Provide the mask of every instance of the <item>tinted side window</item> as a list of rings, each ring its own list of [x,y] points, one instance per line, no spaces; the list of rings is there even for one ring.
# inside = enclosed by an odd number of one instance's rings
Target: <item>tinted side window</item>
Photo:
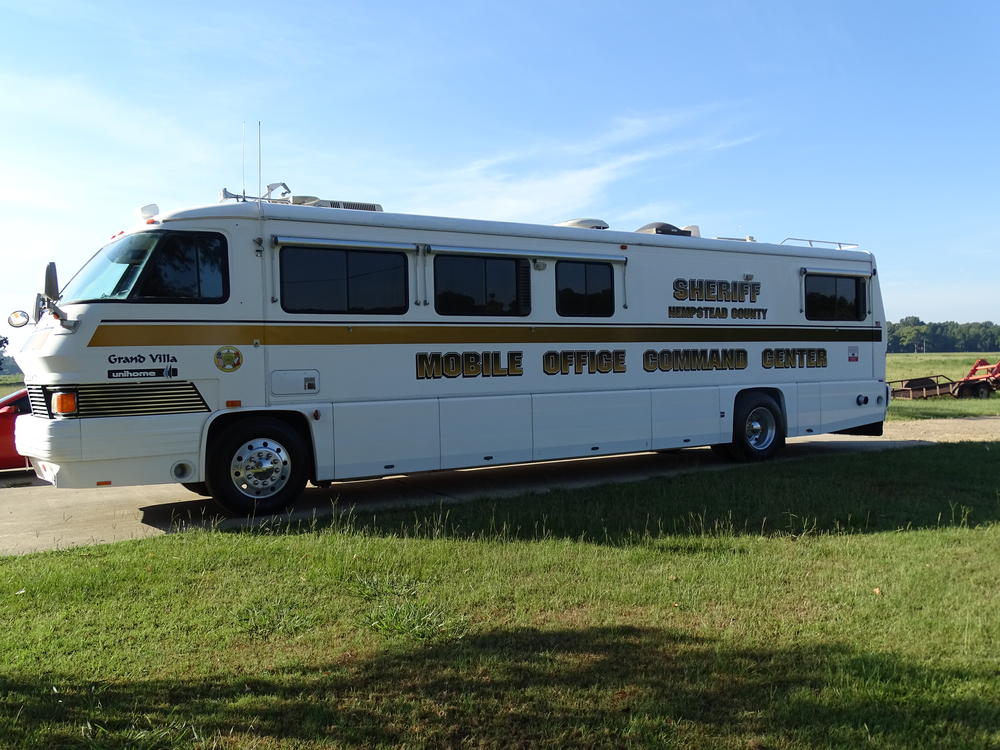
[[[132,300],[144,300],[194,302],[221,302],[228,298],[228,268],[227,243],[222,235],[211,233],[178,232],[162,234],[151,257],[142,272],[141,278],[131,296]]]
[[[408,306],[406,256],[402,253],[374,251],[283,247],[280,258],[282,308],[289,312],[382,314],[400,314],[406,312]]]
[[[613,273],[611,263],[601,263],[566,261],[558,261],[556,267],[557,313],[561,316],[612,316],[614,311],[613,284]]]
[[[867,309],[865,295],[866,283],[864,278],[828,275],[807,275],[805,279],[805,309],[807,320],[829,320],[860,321],[866,319]]]
[[[435,309],[441,315],[476,315],[523,316],[530,313],[530,266],[527,259],[445,255],[435,257]]]

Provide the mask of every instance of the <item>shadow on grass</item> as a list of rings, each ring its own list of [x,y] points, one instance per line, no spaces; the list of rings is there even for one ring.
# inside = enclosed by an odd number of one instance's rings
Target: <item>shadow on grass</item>
[[[304,521],[278,516],[254,529],[252,533],[292,533],[329,528],[350,532],[403,537],[509,540],[570,539],[609,544],[630,544],[668,536],[705,538],[747,535],[805,535],[829,533],[872,533],[892,530],[974,526],[1000,522],[1000,443],[965,443],[762,464],[726,471],[701,471],[640,481],[449,505],[444,503],[413,510],[375,512],[334,506],[334,513]]]
[[[224,675],[193,679],[141,679],[94,683],[57,677],[0,677],[0,731],[8,747],[217,747],[282,746],[351,746],[514,747],[554,746],[812,747],[986,747],[1000,741],[1000,697],[993,672],[920,668],[889,655],[865,655],[840,647],[752,650],[713,640],[691,638],[663,629],[624,627],[542,631],[527,629],[494,632],[440,645],[398,642],[373,658],[258,673],[251,677]]]

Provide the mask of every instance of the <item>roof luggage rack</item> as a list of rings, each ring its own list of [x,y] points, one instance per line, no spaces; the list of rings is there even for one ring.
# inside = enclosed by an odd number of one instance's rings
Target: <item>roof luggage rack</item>
[[[321,199],[315,196],[303,195],[294,195],[284,182],[268,184],[265,194],[259,197],[233,193],[223,188],[220,195],[220,202],[231,199],[240,202],[254,201],[288,205],[296,205],[382,212],[383,208],[380,204],[363,202]],[[272,193],[279,188],[283,189],[278,197],[273,197]]]

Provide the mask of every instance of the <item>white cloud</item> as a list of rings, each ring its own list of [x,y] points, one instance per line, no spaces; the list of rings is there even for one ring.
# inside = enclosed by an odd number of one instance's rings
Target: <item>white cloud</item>
[[[408,210],[417,213],[548,223],[568,218],[590,206],[605,187],[618,179],[633,161],[624,157],[614,162],[578,168],[565,168],[528,174],[505,174],[486,169],[461,168],[449,173],[441,173],[412,188],[401,196]]]
[[[197,128],[164,113],[164,107],[142,95],[131,97],[110,97],[84,79],[71,76],[57,77],[41,77],[0,71],[0,89],[5,93],[0,99],[0,122],[4,123],[0,132],[7,138],[38,129],[55,133],[69,128],[76,136],[71,144],[52,137],[51,149],[62,154],[88,155],[96,142],[107,152],[113,153],[116,148],[141,152],[146,155],[160,153],[166,147],[173,153],[181,153],[195,159],[208,158],[213,152],[212,145],[198,134]]]
[[[392,194],[382,199],[392,210],[463,217],[548,223],[596,213],[604,219],[611,210],[618,218],[630,222],[641,215],[662,216],[668,209],[672,215],[681,206],[675,201],[659,201],[650,206],[614,211],[606,197],[616,183],[677,156],[702,154],[726,146],[735,147],[755,137],[724,139],[716,129],[702,133],[672,132],[680,122],[689,122],[699,130],[696,115],[686,112],[647,118],[627,118],[614,121],[607,131],[584,139],[554,145],[546,143],[525,144],[514,150],[505,150],[493,155],[478,156],[465,164],[443,169],[398,162],[390,181]]]

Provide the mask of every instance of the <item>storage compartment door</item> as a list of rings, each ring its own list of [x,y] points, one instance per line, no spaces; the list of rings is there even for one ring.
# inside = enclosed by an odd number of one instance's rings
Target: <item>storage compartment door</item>
[[[532,432],[531,397],[526,395],[514,396],[440,399],[442,469],[530,461],[532,457]]]
[[[719,389],[715,387],[658,389],[651,392],[652,432],[652,448],[657,450],[672,448],[730,442],[731,435],[723,433],[723,425],[732,425],[731,415],[724,421],[720,415],[720,402]]]
[[[872,423],[883,420],[884,403],[879,404],[879,398],[884,398],[884,384],[877,381],[854,381],[856,382],[823,383],[821,387],[822,399],[823,433]]]
[[[821,406],[821,386],[817,383],[798,383],[797,388],[797,422],[795,426],[789,425],[789,432],[798,435],[822,433],[821,426],[823,422],[823,416]]]
[[[367,402],[335,404],[333,408],[334,428],[335,469],[337,478],[372,476],[440,469],[439,411],[437,399]]]
[[[648,390],[601,392],[536,395],[532,397],[534,446],[534,458],[539,460],[580,456],[639,451],[649,449],[651,432],[650,413],[650,394]]]

